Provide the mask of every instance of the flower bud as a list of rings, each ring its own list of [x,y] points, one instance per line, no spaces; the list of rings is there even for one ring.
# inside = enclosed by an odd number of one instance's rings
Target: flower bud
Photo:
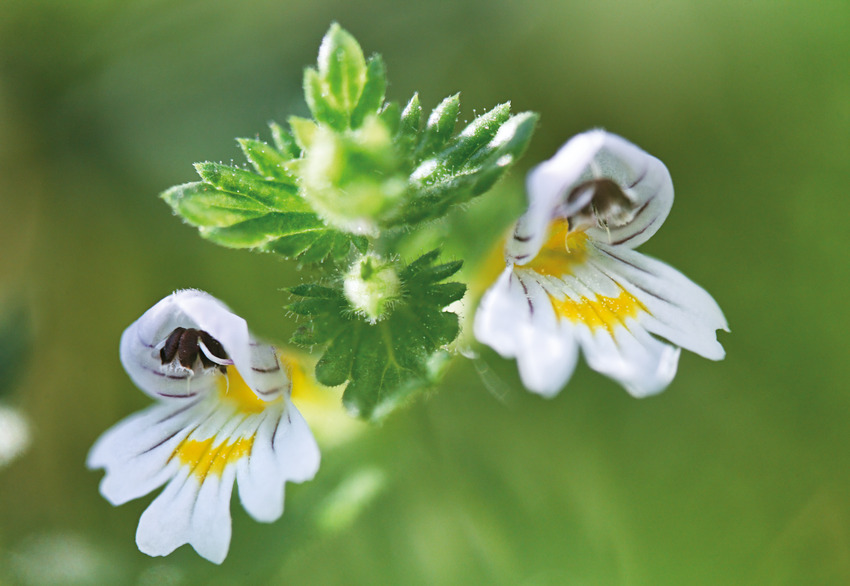
[[[390,263],[373,254],[368,254],[363,256],[352,265],[344,279],[343,290],[346,298],[356,311],[373,323],[389,315],[391,304],[401,296],[401,282],[396,272]]]
[[[402,198],[407,188],[407,176],[400,172],[390,130],[375,116],[366,119],[361,127],[355,130],[337,131],[323,125],[318,126],[306,151],[302,175],[302,185],[304,196],[326,221],[340,230],[358,234],[376,234],[381,219],[385,218]]]

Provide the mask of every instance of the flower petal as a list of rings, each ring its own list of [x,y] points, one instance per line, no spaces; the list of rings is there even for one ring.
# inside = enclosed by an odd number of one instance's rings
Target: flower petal
[[[255,437],[250,457],[242,460],[237,465],[237,479],[240,499],[244,508],[256,521],[273,522],[283,514],[285,481],[300,482],[311,479],[318,469],[320,457],[318,447],[306,423],[294,405],[287,403],[287,408],[276,417],[269,415],[260,426]]]
[[[661,342],[650,335],[634,319],[628,321],[609,330],[602,328],[592,330],[583,324],[576,327],[582,349],[589,366],[594,370],[608,376],[623,385],[630,394],[638,398],[656,394],[664,390],[675,377],[680,349]]]
[[[606,133],[600,130],[593,130],[575,136],[561,147],[554,157],[537,166],[529,172],[526,185],[529,196],[529,206],[526,212],[517,222],[513,237],[506,242],[506,251],[508,256],[514,258],[521,256],[533,257],[546,239],[549,223],[553,220],[555,212],[573,185],[579,182],[588,172],[590,164],[604,144]]]
[[[474,332],[477,339],[493,348],[502,356],[508,358],[516,357],[523,384],[530,390],[547,397],[556,395],[571,376],[577,362],[578,346],[574,338],[560,327],[544,289],[533,279],[523,279],[509,267],[485,294],[480,303],[475,317]]]
[[[679,350],[652,338],[639,323],[646,312],[642,304],[616,281],[592,263],[585,262],[572,265],[570,274],[564,274],[559,278],[520,268],[515,270],[525,275],[524,282],[536,281],[544,290],[565,336],[578,340],[591,368],[618,380],[632,395],[640,397],[660,392],[669,384],[675,374]]]
[[[641,317],[641,322],[648,331],[658,335],[681,347],[713,360],[721,360],[726,352],[716,339],[716,330],[728,330],[727,322],[719,306],[708,293],[677,270],[662,262],[632,250],[597,244],[592,262],[608,274],[646,307],[647,313]]]
[[[144,314],[122,334],[120,351],[122,363],[136,385],[151,396],[169,399],[187,399],[208,393],[219,385],[219,372],[217,368],[193,369],[174,363],[164,364],[159,352],[170,335],[177,327],[198,329],[206,332],[221,344],[229,358],[249,387],[263,400],[270,400],[289,389],[289,379],[278,361],[274,347],[257,343],[252,339],[245,320],[235,315],[221,302],[203,291],[193,290],[181,290],[163,299]]]
[[[191,519],[200,484],[187,468],[181,468],[177,476],[172,479],[163,491],[142,514],[136,533],[136,542],[140,551],[150,556],[166,556],[178,547],[189,542],[191,538]],[[230,527],[228,522],[226,532],[230,534]],[[229,544],[229,534],[227,540]]]
[[[222,563],[228,552],[232,531],[230,504],[234,475],[233,467],[226,467],[221,476],[213,474],[201,480],[188,468],[183,467],[163,491],[142,514],[136,533],[136,542],[141,552],[151,556],[163,556],[172,553],[177,547],[188,543],[203,557],[217,564]]]
[[[221,563],[226,556],[231,536],[230,500],[238,463],[250,457],[255,434],[266,414],[244,414],[222,405],[202,421],[196,423],[189,434],[171,452],[171,461],[178,469],[166,488],[142,515],[137,532],[137,543],[141,551],[150,555],[166,555],[184,543],[192,545],[199,554],[215,563]]]
[[[658,230],[668,215],[673,203],[674,195],[672,180],[666,166],[658,159],[631,143],[616,135],[605,133],[604,144],[595,157],[592,166],[596,177],[609,178],[619,185],[631,200],[636,211],[627,224],[620,226],[609,225],[608,227],[594,226],[587,229],[587,234],[593,241],[634,248],[646,241]]]
[[[206,418],[211,408],[208,404],[196,402],[190,405],[176,404],[156,405],[120,422],[102,435],[89,452],[87,463],[88,468],[104,468],[107,472],[100,485],[101,494],[113,505],[119,505],[144,495],[160,486],[176,473],[176,465],[171,460],[175,449],[192,430],[194,425]]]
[[[558,218],[571,218],[590,206],[595,196],[594,187],[580,187],[596,180],[605,180],[616,185],[615,190],[629,201],[628,211],[620,221],[605,222],[602,213],[594,223],[585,229],[590,240],[633,248],[649,239],[658,229],[668,214],[673,202],[673,187],[669,172],[661,161],[619,136],[600,130],[592,130],[573,137],[551,158],[533,169],[528,177],[529,208],[517,223],[513,236],[506,244],[507,257],[518,265],[532,260],[546,240],[551,222]]]

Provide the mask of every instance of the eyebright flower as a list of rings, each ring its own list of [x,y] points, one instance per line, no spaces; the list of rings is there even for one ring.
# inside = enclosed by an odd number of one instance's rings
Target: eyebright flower
[[[292,385],[287,362],[273,346],[255,342],[244,321],[211,295],[194,289],[176,292],[157,303],[123,333],[120,346],[121,362],[134,382],[158,403],[118,423],[99,438],[89,453],[87,466],[107,470],[99,490],[114,506],[138,498],[167,483],[163,491],[142,514],[135,538],[141,552],[160,557],[187,543],[208,560],[220,564],[227,555],[231,537],[230,501],[234,482],[238,482],[240,501],[249,514],[260,522],[273,522],[283,514],[285,481],[301,482],[313,478],[319,466],[319,450],[305,421],[290,400]]]
[[[553,397],[573,374],[580,346],[590,367],[620,382],[632,396],[641,397],[661,392],[674,379],[681,347],[713,360],[721,360],[726,353],[716,339],[716,329],[728,330],[723,313],[710,295],[672,267],[633,250],[656,233],[669,212],[673,199],[672,181],[664,163],[623,139],[601,130],[593,130],[573,137],[550,159],[532,170],[527,181],[529,206],[506,242],[506,268],[482,298],[473,323],[476,338],[506,357],[516,357],[522,382],[530,391]]]

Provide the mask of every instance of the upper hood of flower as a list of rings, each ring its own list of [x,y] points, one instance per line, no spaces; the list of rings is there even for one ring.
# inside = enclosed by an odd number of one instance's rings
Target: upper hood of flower
[[[222,302],[205,292],[191,289],[178,291],[158,302],[125,330],[121,340],[120,353],[122,363],[134,382],[144,391],[154,397],[177,398],[193,396],[217,384],[217,373],[214,368],[192,370],[172,362],[164,363],[160,353],[170,335],[177,328],[193,328],[207,333],[222,346],[227,356],[225,364],[233,364],[249,388],[266,401],[279,391],[289,389],[290,381],[285,371],[280,365],[273,347],[255,343],[245,320],[231,312]]]
[[[669,213],[673,200],[673,187],[669,172],[661,161],[619,136],[600,130],[592,130],[573,137],[550,159],[534,168],[528,175],[529,208],[516,224],[513,237],[506,244],[506,256],[514,264],[524,264],[534,257],[547,238],[549,225],[556,219],[569,220],[571,229],[583,229],[590,240],[633,248],[646,241],[655,233]]]

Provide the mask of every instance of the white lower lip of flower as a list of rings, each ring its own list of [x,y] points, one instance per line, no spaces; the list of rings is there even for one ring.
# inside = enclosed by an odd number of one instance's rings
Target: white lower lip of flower
[[[303,418],[290,400],[291,382],[273,347],[252,341],[245,324],[222,304],[202,291],[180,291],[162,301],[129,327],[122,338],[121,360],[135,381],[161,402],[124,420],[103,434],[91,449],[87,466],[107,470],[100,488],[105,498],[116,505],[138,498],[166,483],[166,487],[141,516],[136,539],[141,552],[154,556],[167,555],[182,544],[191,544],[201,556],[220,564],[227,554],[231,537],[230,498],[234,482],[239,484],[240,500],[247,511],[258,521],[271,522],[282,516],[285,481],[301,482],[312,478],[319,465],[319,450]],[[232,359],[233,365],[202,368],[199,357],[194,368],[180,366],[187,372],[176,388],[169,376],[171,364],[162,364],[162,342],[175,327],[204,328]],[[185,385],[186,394],[173,395]]]

